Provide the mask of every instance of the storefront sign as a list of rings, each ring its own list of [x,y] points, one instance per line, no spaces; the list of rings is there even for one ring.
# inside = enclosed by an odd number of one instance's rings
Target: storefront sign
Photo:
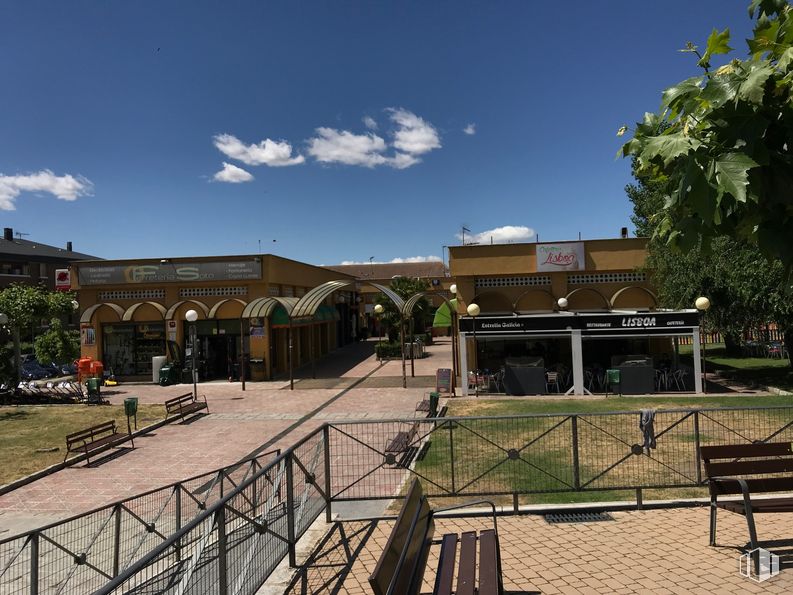
[[[547,272],[577,270],[585,270],[585,252],[583,242],[571,242],[573,243],[551,244],[538,244],[536,250],[537,268],[537,272]]]
[[[55,274],[55,290],[60,291],[67,292],[71,290],[71,282],[70,273],[69,269],[56,269]]]
[[[262,278],[261,263],[254,261],[231,261],[227,262],[169,263],[124,266],[114,265],[106,265],[78,266],[78,278],[81,285],[104,285],[175,282],[225,281],[238,280],[257,280]]]
[[[452,392],[452,369],[440,368],[436,370],[436,391],[440,393],[446,393],[448,394]]]
[[[562,332],[574,329],[579,329],[585,332],[612,331],[630,331],[658,329],[672,331],[676,329],[690,329],[699,325],[697,312],[649,312],[651,313],[627,314],[618,313],[602,314],[582,314],[578,315],[554,314],[543,316],[486,317],[482,316],[475,319],[476,332],[486,334],[516,333],[538,331],[558,331]],[[464,317],[459,320],[460,331],[469,333],[473,332],[474,318]]]

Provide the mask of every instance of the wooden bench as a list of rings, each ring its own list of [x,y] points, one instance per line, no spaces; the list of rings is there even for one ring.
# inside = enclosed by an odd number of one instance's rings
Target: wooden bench
[[[710,506],[710,546],[716,545],[716,514],[718,508],[744,515],[747,521],[750,539],[749,550],[756,550],[758,543],[754,514],[765,513],[793,512],[793,497],[763,498],[751,498],[760,493],[793,492],[793,448],[790,442],[782,443],[737,444],[720,446],[704,446],[699,449],[703,460],[711,497]],[[718,501],[718,496],[742,494],[742,500]],[[789,474],[786,476],[767,477],[769,474]]]
[[[430,546],[440,543],[441,547],[433,594],[444,595],[501,595],[503,590],[499,544],[494,503],[481,501],[435,510],[430,509],[427,499],[423,494],[419,481],[415,479],[411,485],[390,536],[369,580],[370,585],[375,595],[416,595],[420,592]],[[492,508],[493,529],[446,535],[439,541],[433,541],[434,531],[434,514],[485,502]],[[453,590],[455,571],[454,567],[458,542],[460,547],[456,589]],[[476,555],[477,543],[479,547],[478,565]],[[478,570],[478,585],[476,575]]]
[[[412,424],[408,430],[398,432],[389,442],[386,446],[385,451],[386,454],[392,453],[403,453],[408,450],[418,431],[418,422]]]
[[[172,415],[177,415],[183,419],[187,415],[206,409],[209,413],[208,404],[204,395],[204,402],[198,401],[192,393],[188,393],[165,401],[166,415],[166,420]]]
[[[90,464],[90,453],[99,449],[103,450],[117,445],[129,439],[134,449],[134,442],[131,433],[123,433],[118,431],[115,421],[111,420],[68,435],[67,434],[66,439],[67,452],[63,462],[65,462],[71,452],[81,452],[86,455],[88,464]]]

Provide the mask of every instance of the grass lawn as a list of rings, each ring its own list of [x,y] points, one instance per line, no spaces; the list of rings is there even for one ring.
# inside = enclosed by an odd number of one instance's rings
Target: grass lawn
[[[126,418],[123,405],[88,406],[83,404],[67,405],[8,406],[0,407],[0,486],[62,461],[65,454],[65,439],[66,435],[115,418],[118,427],[126,431]],[[164,418],[165,410],[162,404],[152,405],[140,404],[138,410],[138,429]],[[58,450],[50,452],[36,452],[54,448]]]
[[[547,399],[532,397],[501,399],[488,399],[457,401],[450,399],[447,417],[466,416],[497,416],[539,414],[585,413],[619,411],[638,411],[645,408],[660,409],[735,407],[763,407],[793,405],[793,396],[762,395],[745,397],[719,396],[704,396],[684,395],[686,396],[622,397],[617,396],[600,399]]]
[[[676,488],[644,490],[643,499],[707,497],[707,489],[687,487],[696,475],[694,460],[695,429],[693,417],[684,419],[681,413],[657,414],[656,432],[666,429],[651,457],[630,455],[630,446],[641,441],[637,412],[645,407],[659,410],[700,408],[793,406],[793,396],[755,396],[743,397],[686,395],[647,397],[611,397],[604,399],[545,399],[532,397],[503,399],[450,400],[448,417],[506,416],[508,419],[473,419],[463,422],[451,431],[434,431],[424,457],[416,463],[416,472],[441,485],[447,485],[451,476],[451,451],[454,450],[454,477],[457,491],[475,493],[548,490],[544,493],[520,495],[520,503],[562,503],[631,500],[636,496],[635,490],[613,490],[610,486],[631,484],[682,485]],[[749,414],[741,412],[722,411],[700,419],[700,440],[706,444],[732,437],[766,436],[783,426],[787,411]],[[577,431],[580,485],[601,489],[582,492],[564,491],[574,484],[572,422],[557,414],[605,413],[612,411],[636,411],[637,415],[600,416],[579,419]],[[520,459],[508,458],[508,449],[517,449]],[[517,418],[529,414],[552,414],[548,417]],[[511,496],[495,498],[501,503],[511,502]]]
[[[773,386],[785,390],[793,391],[793,369],[787,359],[760,358],[754,357],[727,357],[724,344],[708,344],[706,350],[707,372],[718,371],[722,374],[748,384],[756,383],[762,385]],[[686,345],[680,347],[681,358],[689,360],[688,364],[694,366],[691,361],[692,353],[692,346]]]

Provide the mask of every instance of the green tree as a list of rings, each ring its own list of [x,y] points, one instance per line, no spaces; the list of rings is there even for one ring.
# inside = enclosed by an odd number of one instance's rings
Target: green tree
[[[78,358],[80,354],[80,338],[79,331],[64,329],[62,321],[57,318],[53,318],[50,322],[48,330],[35,338],[35,354],[38,361],[43,362],[49,362],[64,363],[72,361]]]
[[[429,290],[429,284],[424,280],[416,278],[399,277],[391,281],[390,288],[405,300],[418,293]],[[393,342],[399,334],[400,314],[396,307],[390,299],[384,295],[379,295],[376,301],[384,307],[384,311],[382,315],[382,320],[388,327],[389,340]],[[412,319],[415,327],[420,333],[424,331],[426,321],[430,311],[430,302],[423,296],[415,305],[412,312]],[[406,332],[410,328],[406,325]]]
[[[720,331],[724,337],[728,353],[738,355],[742,332],[747,328],[774,321],[786,334],[793,326],[790,302],[784,297],[784,267],[778,262],[769,262],[756,247],[723,236],[713,240],[710,250],[705,251],[699,243],[686,252],[674,250],[654,232],[662,215],[664,200],[663,188],[654,181],[641,179],[634,168],[637,183],[626,187],[626,192],[633,205],[634,213],[632,218],[637,234],[649,237],[647,268],[658,294],[662,308],[691,308],[696,298],[702,294],[710,298],[712,306],[706,319],[708,329]]]
[[[749,57],[744,60],[735,59],[715,69],[711,63],[714,56],[729,53],[729,30],[711,32],[703,51],[690,42],[683,51],[696,55],[702,74],[687,79],[667,89],[662,95],[662,111],[657,114],[647,113],[633,132],[633,138],[622,147],[622,155],[635,158],[639,174],[664,191],[664,204],[656,220],[655,233],[672,247],[684,252],[697,248],[707,252],[713,239],[723,235],[758,248],[763,256],[780,261],[789,272],[793,266],[793,203],[790,192],[793,182],[793,161],[789,144],[793,138],[793,11],[787,0],[753,0],[749,8],[749,16],[756,19],[753,38],[748,40]],[[624,134],[626,126],[617,133]]]

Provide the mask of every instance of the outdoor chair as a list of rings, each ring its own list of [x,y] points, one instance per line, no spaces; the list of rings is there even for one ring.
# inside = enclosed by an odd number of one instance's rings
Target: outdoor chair
[[[559,372],[546,372],[546,391],[550,392],[552,385],[554,388],[556,393],[560,393],[559,378]]]

